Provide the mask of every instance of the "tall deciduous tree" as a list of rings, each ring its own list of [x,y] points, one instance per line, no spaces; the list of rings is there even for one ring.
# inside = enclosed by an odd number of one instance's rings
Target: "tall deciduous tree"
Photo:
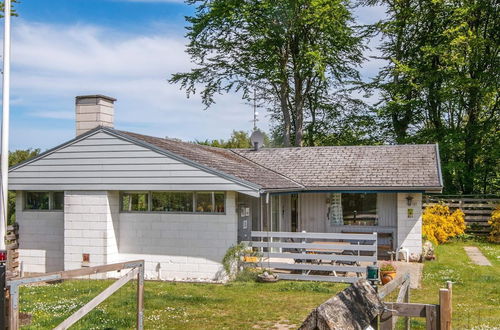
[[[214,103],[214,95],[234,90],[242,92],[244,98],[249,99],[255,89],[258,100],[265,102],[271,110],[278,110],[284,145],[302,146],[305,132],[306,122],[323,103],[317,101],[314,97],[327,95],[347,81],[359,78],[356,67],[362,60],[361,38],[354,32],[348,0],[188,0],[188,4],[197,5],[196,15],[186,18],[190,24],[187,35],[189,39],[188,52],[196,66],[191,72],[174,74],[169,81],[180,84],[191,96],[201,85],[203,102],[207,107]]]
[[[398,142],[438,142],[440,146],[446,190],[451,192],[474,193],[496,193],[500,188],[498,180],[500,144],[498,129],[500,122],[499,96],[500,68],[500,20],[498,0],[373,0],[370,4],[384,4],[388,10],[388,18],[375,25],[374,29],[385,37],[380,49],[383,56],[388,62],[372,85],[381,91],[381,101],[379,109],[382,118],[386,119],[394,140]]]

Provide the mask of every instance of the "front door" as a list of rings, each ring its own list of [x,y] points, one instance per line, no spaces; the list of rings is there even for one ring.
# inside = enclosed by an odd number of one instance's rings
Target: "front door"
[[[252,220],[251,209],[248,203],[239,203],[238,206],[238,242],[245,241],[251,241],[251,234]]]

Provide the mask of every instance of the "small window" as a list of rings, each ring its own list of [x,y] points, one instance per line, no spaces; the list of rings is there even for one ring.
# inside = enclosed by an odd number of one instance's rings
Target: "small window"
[[[225,211],[225,194],[222,192],[215,192],[214,194],[215,208],[215,212],[218,213],[224,213]]]
[[[52,205],[52,209],[55,210],[63,210],[64,208],[64,192],[53,192]]]
[[[148,211],[148,195],[150,195],[146,192],[142,193],[143,192],[139,193],[123,193],[122,196],[122,211]]]
[[[26,196],[25,209],[30,210],[49,210],[50,193],[48,192],[26,192]]]
[[[211,213],[214,212],[214,209],[212,197],[212,193],[210,192],[200,192],[196,193],[196,212],[207,212]]]
[[[193,192],[152,192],[152,211],[180,212],[193,212]]]

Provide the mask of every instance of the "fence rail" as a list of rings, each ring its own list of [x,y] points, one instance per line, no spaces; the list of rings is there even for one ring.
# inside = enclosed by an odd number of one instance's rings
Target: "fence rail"
[[[297,280],[342,282],[355,283],[366,271],[366,267],[361,267],[360,262],[377,262],[377,233],[357,234],[338,233],[274,232],[252,231],[251,235],[252,239],[250,243],[251,247],[258,248],[264,257],[260,262],[260,267],[272,269],[279,272],[280,279]]]
[[[144,306],[144,260],[136,260],[125,262],[105,265],[58,272],[48,273],[8,280],[6,283],[9,291],[9,329],[15,330],[20,328],[19,317],[19,287],[23,285],[34,283],[55,281],[76,278],[88,275],[94,275],[114,271],[119,271],[129,269],[130,271],[108,287],[86,304],[61,323],[54,329],[67,329],[90,312],[111,295],[131,280],[137,278],[137,329],[143,329]]]
[[[470,197],[447,195],[425,195],[424,200],[423,207],[442,202],[453,210],[460,209],[464,212],[467,229],[466,231],[470,233],[481,234],[486,234],[490,232],[490,227],[488,221],[493,211],[500,203],[500,198],[495,198],[487,197],[483,198],[479,197]]]

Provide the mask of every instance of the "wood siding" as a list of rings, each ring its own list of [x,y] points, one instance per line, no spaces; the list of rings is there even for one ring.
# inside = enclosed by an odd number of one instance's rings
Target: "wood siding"
[[[223,191],[232,190],[253,195],[257,194],[249,188],[217,175],[190,165],[106,133],[100,132],[55,151],[38,160],[16,169],[10,172],[9,189],[14,190],[213,190],[219,190]]]

